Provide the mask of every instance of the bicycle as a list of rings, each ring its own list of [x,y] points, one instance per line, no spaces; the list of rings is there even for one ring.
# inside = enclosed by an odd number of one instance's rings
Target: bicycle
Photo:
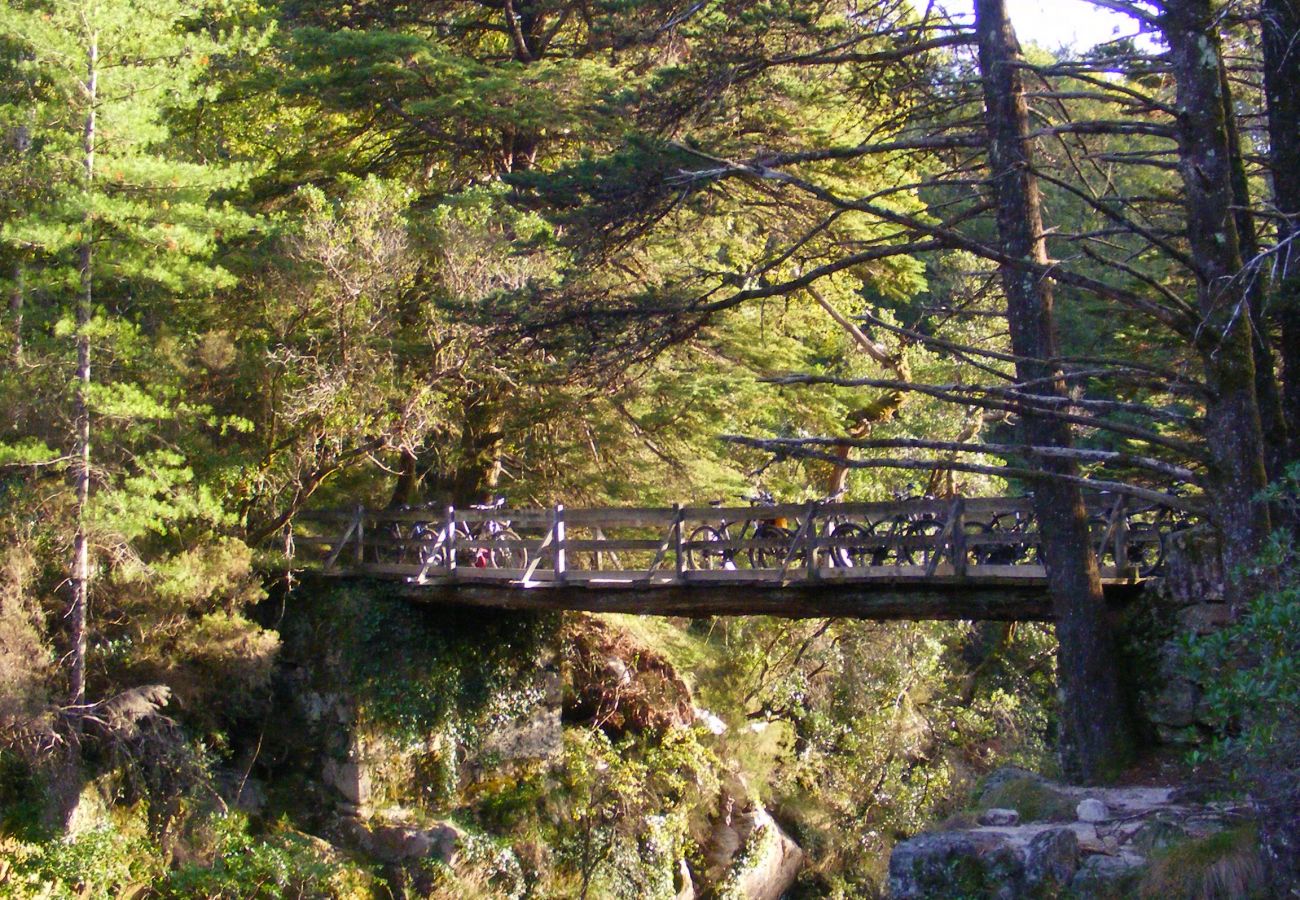
[[[522,544],[522,539],[511,527],[510,520],[496,516],[488,516],[474,528],[464,522],[455,523],[455,543],[467,542],[480,543],[486,541],[500,542],[501,547],[483,546],[458,551],[456,560],[474,568],[524,569],[528,564],[528,551]],[[419,546],[419,564],[435,568],[447,567],[451,560],[449,544],[444,535],[446,527],[433,522],[416,522],[411,527],[407,543]],[[471,510],[497,512],[504,508],[505,498],[501,497],[491,503],[469,506]]]
[[[935,550],[932,539],[943,531],[944,523],[932,510],[919,513],[898,513],[888,520],[888,527],[883,533],[879,530],[886,520],[862,524],[850,523],[835,530],[834,535],[849,534],[861,540],[860,544],[845,549],[848,564],[857,566],[868,565],[875,567],[913,565],[928,565]],[[913,493],[916,485],[908,485],[908,490],[894,492],[894,501],[901,504],[935,498]]]
[[[764,518],[747,518],[740,525],[739,531],[733,536],[731,529],[733,523],[724,518],[719,519],[718,525],[703,524],[693,529],[687,540],[686,555],[686,568],[700,570],[738,570],[740,560],[746,559],[752,568],[780,568],[786,563],[787,549],[792,542],[796,533],[788,527],[782,516]],[[745,498],[754,507],[776,505],[771,493],[760,490],[756,495]],[[772,542],[766,545],[750,546],[742,558],[734,544],[745,541],[747,537],[756,541]],[[709,504],[716,508],[722,507],[723,500],[714,500]],[[801,552],[794,555],[795,559],[802,560]]]
[[[969,548],[970,563],[977,565],[1016,565],[1031,561],[1037,562],[1041,560],[1041,547],[1038,542],[1026,539],[1021,541],[977,543]],[[1030,535],[1027,529],[1033,519],[1032,515],[1017,510],[1010,512],[994,512],[987,522],[967,521],[963,529],[968,536],[979,536],[995,534]]]

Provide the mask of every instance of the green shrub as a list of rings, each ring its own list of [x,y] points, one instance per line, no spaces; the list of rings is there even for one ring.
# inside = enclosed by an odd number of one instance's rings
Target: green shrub
[[[214,857],[210,865],[191,863],[180,868],[159,886],[162,896],[178,898],[264,898],[270,900],[311,897],[370,898],[372,878],[365,869],[344,858],[331,846],[311,836],[283,827],[262,837],[253,836],[248,831],[243,816],[227,815],[213,819],[216,840]]]
[[[49,898],[76,898],[80,900],[111,900],[156,882],[163,875],[162,855],[158,848],[142,836],[128,835],[110,825],[67,838],[59,838],[39,843],[29,843],[11,839],[0,841],[0,860],[8,861],[8,869],[0,874],[0,897],[23,898],[38,895]]]
[[[1199,839],[1181,842],[1166,849],[1153,860],[1138,887],[1138,896],[1155,900],[1241,900],[1266,897],[1265,874],[1260,855],[1257,834],[1252,826],[1243,826]]]
[[[1237,622],[1213,635],[1185,639],[1190,676],[1204,686],[1206,716],[1217,732],[1211,751],[1235,764],[1240,772],[1262,765],[1291,766],[1300,747],[1300,556],[1290,530],[1279,528],[1251,574],[1256,584],[1266,585]],[[1296,491],[1300,486],[1300,464],[1292,468],[1286,481],[1270,490],[1266,499],[1278,505],[1295,504]]]

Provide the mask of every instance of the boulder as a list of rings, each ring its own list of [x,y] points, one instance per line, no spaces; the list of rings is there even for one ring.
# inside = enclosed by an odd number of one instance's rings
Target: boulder
[[[1232,614],[1228,605],[1223,603],[1203,603],[1189,606],[1179,610],[1177,618],[1181,632],[1202,635],[1213,633],[1232,623]]]
[[[752,900],[777,900],[793,884],[804,861],[804,852],[779,826],[764,807],[752,795],[744,779],[737,775],[726,780],[720,793],[718,809],[702,842],[706,867],[700,874],[706,893]]]
[[[465,838],[465,833],[453,823],[442,821],[427,827],[417,827],[399,824],[355,823],[352,827],[352,839],[363,853],[382,863],[398,864],[425,859],[437,860],[449,865],[453,864]]]
[[[342,761],[328,758],[322,768],[322,781],[337,792],[345,802],[363,811],[369,806],[371,798],[371,776],[368,768],[355,761]]]
[[[985,810],[981,813],[978,820],[980,825],[987,826],[1013,826],[1018,824],[1020,819],[1019,813],[1015,809],[995,808]]]
[[[1080,864],[1080,843],[1074,831],[1069,828],[1055,828],[1042,832],[1031,839],[1026,850],[1025,872],[1027,885],[1031,891],[1046,892],[1062,888],[1069,884]]]
[[[1105,803],[1095,798],[1086,798],[1078,803],[1076,810],[1078,820],[1087,823],[1097,823],[1107,821],[1110,817],[1110,813]]]
[[[1171,678],[1149,703],[1148,717],[1154,724],[1172,729],[1181,729],[1195,724],[1198,719],[1199,705],[1201,701],[1201,691],[1194,683],[1184,678]]]
[[[779,900],[793,884],[804,861],[804,852],[760,807],[755,816],[755,827],[747,841],[744,867],[737,873],[734,880],[735,892],[731,895],[753,900]]]
[[[1007,836],[994,832],[959,831],[923,834],[897,844],[891,855],[889,867],[889,889],[892,900],[923,900],[927,898],[966,897],[973,896],[1009,900],[1023,896],[1028,889],[1024,856],[1014,848]]]
[[[1088,857],[1079,868],[1070,881],[1069,888],[1074,895],[1079,897],[1128,896],[1125,888],[1130,878],[1143,868],[1144,862],[1142,857],[1131,854],[1122,854],[1117,856],[1097,855]]]

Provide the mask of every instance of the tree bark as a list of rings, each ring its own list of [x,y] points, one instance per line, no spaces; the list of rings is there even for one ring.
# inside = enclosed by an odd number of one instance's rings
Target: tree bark
[[[23,333],[24,305],[25,299],[26,261],[20,253],[14,263],[12,275],[13,282],[9,299],[9,320],[12,331],[10,353],[11,362],[16,367],[22,364],[24,352]],[[21,126],[15,129],[13,142],[15,151],[20,160],[24,158],[30,149],[31,139],[28,126]]]
[[[1283,411],[1281,389],[1277,378],[1275,359],[1269,340],[1266,322],[1266,307],[1269,296],[1267,270],[1262,264],[1247,274],[1245,286],[1247,305],[1251,317],[1256,398],[1260,413],[1267,474],[1270,480],[1278,478],[1283,472],[1289,440],[1288,422]],[[1251,198],[1248,179],[1226,66],[1220,62],[1220,78],[1230,156],[1235,225],[1237,230],[1243,264],[1259,258],[1261,250]]]
[[[69,613],[71,642],[70,685],[70,702],[73,707],[84,706],[86,697],[87,630],[90,577],[87,516],[91,475],[90,387],[91,383],[91,353],[89,327],[91,321],[93,294],[93,187],[95,156],[98,58],[96,36],[91,35],[87,49],[87,76],[84,89],[87,108],[83,136],[83,174],[85,182],[85,211],[79,256],[80,266],[80,288],[76,310],[76,346],[77,360],[74,387],[74,413],[75,423],[73,479],[76,497],[76,529],[74,537],[71,580],[72,598]]]
[[[1300,0],[1262,0],[1260,9],[1264,64],[1264,76],[1270,149],[1271,182],[1275,209],[1281,216],[1277,234],[1278,244],[1283,245],[1276,264],[1274,316],[1280,321],[1281,339],[1279,350],[1283,368],[1282,403],[1289,426],[1288,460],[1300,459],[1300,237],[1300,140]]]
[[[1089,537],[1085,507],[1078,485],[1052,479],[1037,484],[1035,500],[1059,645],[1058,679],[1061,696],[1061,754],[1063,769],[1069,778],[1093,782],[1119,770],[1129,758],[1131,742],[1118,681],[1113,640],[1106,615],[1098,566]],[[999,242],[1005,256],[1045,264],[1047,260],[1037,182],[1032,174],[1028,116],[1020,64],[1020,49],[1002,0],[976,0],[976,28],[985,107],[991,185],[994,195]],[[1066,390],[1059,367],[1044,361],[1058,357],[1053,319],[1053,296],[1049,280],[1004,264],[999,270],[1007,302],[1007,313],[1018,378],[1038,394],[1062,398]],[[1019,415],[1023,439],[1029,445],[1068,447],[1072,441],[1069,426],[1025,408]],[[1075,463],[1065,459],[1038,459],[1034,465],[1053,474],[1076,475]]]
[[[1249,570],[1267,538],[1270,524],[1268,508],[1256,499],[1266,485],[1265,448],[1257,394],[1254,339],[1240,241],[1235,217],[1230,131],[1220,72],[1222,63],[1211,0],[1169,0],[1159,22],[1170,50],[1170,63],[1176,83],[1178,153],[1187,223],[1187,237],[1196,269],[1198,311],[1201,318],[1196,341],[1210,395],[1206,411],[1206,436],[1210,457],[1209,485],[1214,501],[1211,515],[1220,532],[1225,571],[1230,573],[1229,600],[1240,611],[1249,596],[1249,580],[1236,577]]]
[[[9,301],[9,320],[12,331],[10,353],[11,362],[16,367],[22,364],[24,353],[24,349],[22,333],[25,295],[25,277],[26,271],[25,264],[21,259],[13,264],[13,281]]]

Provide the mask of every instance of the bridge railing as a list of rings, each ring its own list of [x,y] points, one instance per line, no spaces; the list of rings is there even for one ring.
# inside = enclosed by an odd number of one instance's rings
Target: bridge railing
[[[296,541],[328,571],[401,578],[417,583],[600,584],[674,584],[717,581],[779,583],[802,580],[1030,579],[1044,578],[1039,528],[1029,498],[957,498],[890,502],[570,509],[442,508],[324,511],[302,517]],[[1170,510],[1154,506],[1132,507],[1123,497],[1100,497],[1089,502],[1090,532],[1106,579],[1132,581],[1153,573],[1162,565],[1165,535],[1181,525]]]

